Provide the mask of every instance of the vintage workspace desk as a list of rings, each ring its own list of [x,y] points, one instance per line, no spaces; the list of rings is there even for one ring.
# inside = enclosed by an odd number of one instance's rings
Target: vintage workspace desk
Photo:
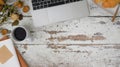
[[[24,44],[16,44],[16,45],[23,56],[29,65],[31,67],[120,67],[120,17],[117,17],[114,23],[111,22],[111,19],[110,14],[98,7],[91,2],[91,0],[88,0],[90,9],[90,17],[82,18],[80,19],[76,19],[71,21],[61,22],[53,24],[52,24],[38,28],[34,28],[33,30],[33,26],[32,19],[30,13],[26,14],[24,14],[24,21],[23,19],[20,23],[20,25],[29,25],[29,26],[31,29],[33,34],[37,35],[36,36],[32,36],[35,38],[33,42],[24,42]],[[3,24],[5,25],[0,26],[6,28],[11,29],[11,26],[8,24]],[[25,3],[28,4],[28,0],[23,0],[27,2]],[[106,16],[104,17],[98,17],[100,16]],[[95,17],[91,17],[92,16],[97,16]]]

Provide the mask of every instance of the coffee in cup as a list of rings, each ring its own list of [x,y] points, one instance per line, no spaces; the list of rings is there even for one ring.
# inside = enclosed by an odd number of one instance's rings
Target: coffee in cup
[[[20,26],[18,26],[14,28],[12,32],[12,38],[17,41],[22,41],[28,38],[29,37],[29,33],[28,29],[24,28],[26,27]]]

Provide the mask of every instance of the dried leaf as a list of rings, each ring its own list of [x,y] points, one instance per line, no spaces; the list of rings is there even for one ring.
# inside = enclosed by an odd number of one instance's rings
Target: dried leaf
[[[21,14],[19,14],[19,20],[22,20],[23,19],[23,15]]]
[[[0,24],[4,23],[7,19],[7,17],[5,16],[0,20]]]
[[[12,26],[15,26],[19,24],[19,22],[20,21],[16,20],[12,23]]]
[[[2,11],[3,7],[4,6],[0,5],[0,13]]]

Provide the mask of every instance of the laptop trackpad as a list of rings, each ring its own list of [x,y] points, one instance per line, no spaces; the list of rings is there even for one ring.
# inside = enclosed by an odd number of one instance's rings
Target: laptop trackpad
[[[42,9],[44,10],[36,10],[32,12],[31,12],[33,17],[32,17],[34,22],[34,26],[37,27],[38,27],[49,24],[48,14],[46,9]]]
[[[69,4],[59,6],[48,8],[48,17],[50,22],[56,22],[63,21],[75,18],[79,17],[83,17],[88,16],[89,13],[88,10],[87,6],[85,1],[81,2],[77,2]]]

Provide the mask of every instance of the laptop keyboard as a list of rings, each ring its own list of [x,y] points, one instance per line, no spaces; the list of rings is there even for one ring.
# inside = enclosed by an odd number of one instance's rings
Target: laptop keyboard
[[[51,7],[65,4],[79,1],[84,1],[82,0],[32,0],[33,10],[41,9]]]

